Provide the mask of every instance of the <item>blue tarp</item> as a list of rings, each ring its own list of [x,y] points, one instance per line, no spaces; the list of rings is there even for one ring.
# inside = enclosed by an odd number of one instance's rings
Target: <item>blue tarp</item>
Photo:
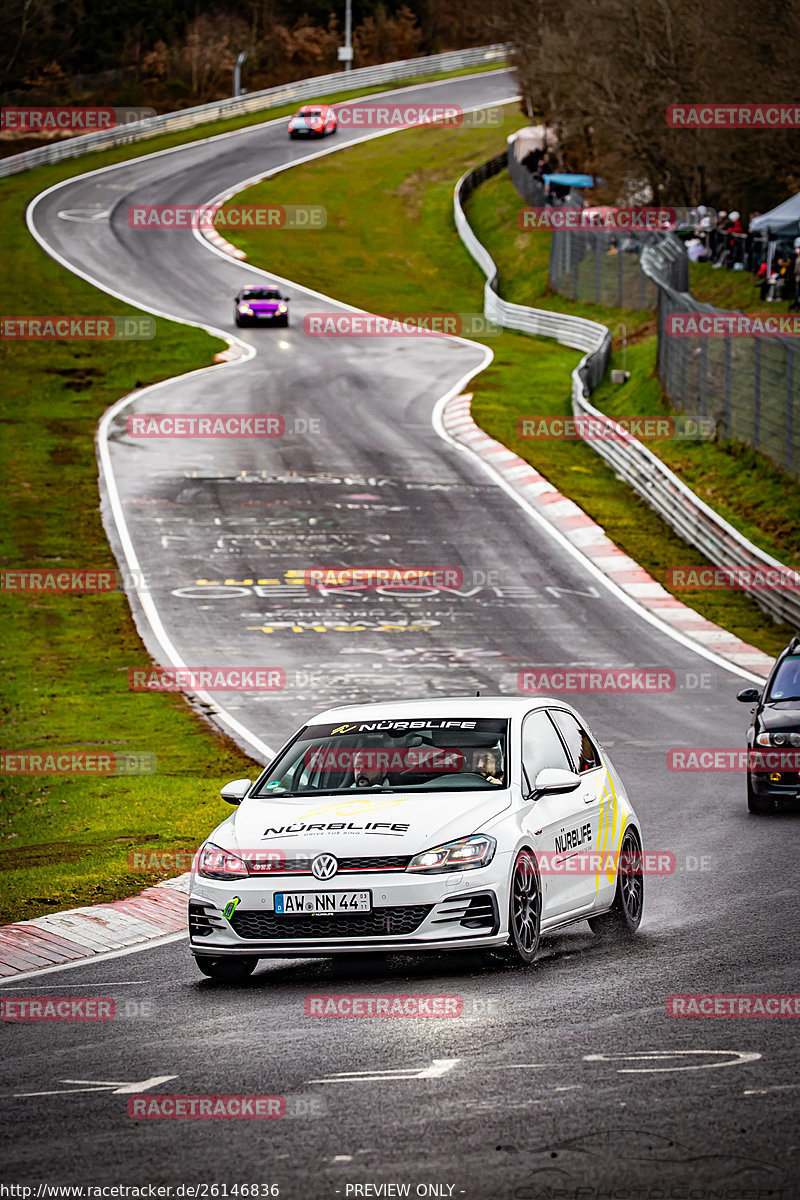
[[[542,176],[545,184],[552,184],[570,187],[585,188],[592,188],[594,185],[594,178],[588,175],[574,174],[546,174]]]

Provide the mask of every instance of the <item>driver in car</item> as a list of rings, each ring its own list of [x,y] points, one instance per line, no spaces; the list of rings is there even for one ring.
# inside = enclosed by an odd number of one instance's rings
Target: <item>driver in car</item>
[[[380,762],[380,755],[374,750],[358,750],[354,752],[352,762],[354,774],[354,781],[351,786],[355,788],[383,787],[389,786],[389,779],[384,767]]]
[[[498,766],[497,757],[493,750],[483,750],[477,753],[474,772],[480,775],[493,785],[503,785],[503,772]]]

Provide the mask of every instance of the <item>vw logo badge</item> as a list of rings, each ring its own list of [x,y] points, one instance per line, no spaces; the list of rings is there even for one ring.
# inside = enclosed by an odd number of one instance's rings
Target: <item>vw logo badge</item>
[[[332,878],[336,873],[338,869],[338,860],[331,854],[324,853],[315,857],[311,866],[312,873],[317,879],[324,880]]]

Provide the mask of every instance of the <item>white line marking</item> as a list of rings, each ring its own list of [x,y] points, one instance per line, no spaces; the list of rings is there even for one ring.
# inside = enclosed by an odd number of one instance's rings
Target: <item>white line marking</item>
[[[495,1069],[535,1069],[549,1067],[563,1067],[567,1065],[566,1063],[538,1063],[534,1064],[498,1064]]]
[[[140,605],[169,666],[180,669],[187,666],[166,632],[152,596],[140,589],[139,581],[144,577],[126,522],[113,470],[108,442],[108,428],[112,420],[134,400],[175,382],[208,372],[236,366],[256,356],[257,349],[237,337],[213,326],[178,317],[129,297],[73,265],[54,249],[34,226],[34,213],[40,201],[57,190],[84,179],[128,166],[138,159],[130,159],[75,176],[50,187],[35,197],[26,210],[26,221],[29,231],[41,247],[61,265],[99,289],[141,310],[201,329],[243,350],[244,357],[235,361],[215,364],[168,379],[120,399],[102,415],[96,438],[101,467],[117,531]],[[206,692],[194,693],[228,729],[236,733],[265,763],[274,757],[275,751]],[[368,135],[312,154],[276,169],[282,170],[389,133],[403,131],[391,129]],[[251,131],[251,127],[136,157],[147,160],[193,146]],[[372,98],[416,89],[427,85],[413,85],[359,98],[359,102]],[[462,385],[491,361],[492,354],[490,350],[484,363],[464,377],[457,389],[447,395],[457,395]],[[202,238],[203,246],[231,262],[236,262]],[[331,299],[289,280],[281,280],[322,299]],[[275,121],[259,123],[265,127],[283,123],[286,119],[277,117]],[[501,103],[492,101],[467,111],[477,111]],[[267,277],[267,272],[250,267],[245,268]],[[435,86],[453,81],[441,80],[429,85]],[[340,306],[351,311],[361,311],[346,305]],[[244,185],[238,185],[234,190],[239,192]],[[460,338],[471,346],[476,344]]]
[[[122,982],[114,981],[106,981],[81,984],[47,985],[42,985],[25,989],[21,988],[10,987],[4,984],[0,984],[8,990],[16,990],[30,992],[38,990],[61,990],[67,988],[88,988],[134,986],[139,985],[150,984],[152,980],[142,980],[138,981],[126,981]],[[19,978],[19,975],[13,978]]]
[[[103,1092],[107,1094],[131,1094],[140,1093],[177,1078],[177,1074],[153,1077],[139,1082],[101,1081],[78,1080],[66,1079],[59,1081],[65,1083],[73,1083],[90,1085],[80,1087],[29,1093],[16,1093],[14,1098],[24,1098],[53,1095],[59,1095],[83,1092]]]
[[[14,982],[74,968],[90,966],[99,962],[103,962],[137,952],[153,949],[188,937],[188,930],[174,933],[151,939],[132,946],[89,956],[85,958],[62,964],[58,964],[22,973],[16,974],[12,977]],[[0,989],[7,985],[0,980]]]
[[[460,1059],[434,1059],[432,1065],[421,1073],[418,1078],[433,1078],[440,1077],[449,1072],[457,1065]]]
[[[754,1095],[766,1095],[772,1092],[786,1090],[795,1090],[800,1087],[800,1084],[788,1084],[786,1085],[776,1085],[772,1087],[761,1089],[751,1089],[745,1090],[742,1094],[747,1096]]]
[[[760,1060],[762,1055],[756,1052],[746,1052],[730,1050],[716,1050],[691,1049],[674,1051],[662,1050],[638,1054],[622,1055],[609,1055],[597,1054],[584,1056],[585,1062],[610,1062],[643,1060],[658,1061],[692,1055],[734,1055],[729,1061],[700,1063],[695,1065],[660,1067],[619,1068],[617,1073],[658,1073],[720,1068],[744,1064]]]
[[[440,437],[475,460],[492,479],[511,498],[556,542],[590,575],[600,583],[617,599],[645,621],[683,646],[716,665],[749,681],[764,685],[764,678],[724,659],[712,651],[689,638],[640,605],[603,573],[570,541],[522,496],[513,488],[509,482],[490,462],[474,452],[468,445],[458,441],[449,434],[443,423],[443,410],[450,396],[437,403],[431,418],[434,429]]]
[[[376,1082],[390,1083],[394,1081],[402,1081],[418,1079],[438,1078],[450,1072],[460,1060],[456,1059],[434,1059],[429,1067],[419,1070],[415,1070],[411,1068],[400,1068],[383,1070],[355,1072],[342,1072],[329,1077],[308,1080],[308,1083],[323,1084]]]

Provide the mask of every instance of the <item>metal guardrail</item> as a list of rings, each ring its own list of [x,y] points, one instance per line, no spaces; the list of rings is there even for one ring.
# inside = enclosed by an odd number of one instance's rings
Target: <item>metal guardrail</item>
[[[487,317],[498,324],[535,336],[539,335],[555,338],[561,343],[587,352],[578,369],[586,370],[592,387],[602,379],[610,355],[611,335],[605,327],[586,319],[532,308],[502,300],[497,291],[497,267],[486,248],[480,243],[471,228],[463,210],[463,203],[481,182],[499,173],[506,168],[506,152],[466,173],[457,183],[455,192],[454,217],[461,240],[487,277],[484,293],[484,310]]]
[[[615,430],[615,439],[592,439],[588,444],[690,545],[699,549],[716,567],[744,567],[756,572],[787,571],[786,566],[754,545],[700,499],[655,454],[590,403],[589,394],[605,375],[610,356],[611,334],[605,326],[586,319],[540,310],[502,300],[497,291],[497,265],[473,232],[462,205],[480,183],[506,169],[506,152],[461,176],[454,192],[454,219],[461,241],[487,277],[484,292],[484,312],[493,322],[532,335],[555,337],[560,343],[587,352],[572,373],[572,402],[574,415],[589,417]],[[774,618],[800,629],[800,592],[745,588],[761,607]]]
[[[317,98],[333,91],[351,90],[480,65],[493,66],[504,60],[508,46],[500,44],[444,53],[318,76],[241,96],[160,115],[107,130],[101,130],[56,142],[0,160],[0,178],[44,164],[49,164],[119,145],[127,145],[165,133],[184,130],[206,122],[254,113],[291,102]]]

